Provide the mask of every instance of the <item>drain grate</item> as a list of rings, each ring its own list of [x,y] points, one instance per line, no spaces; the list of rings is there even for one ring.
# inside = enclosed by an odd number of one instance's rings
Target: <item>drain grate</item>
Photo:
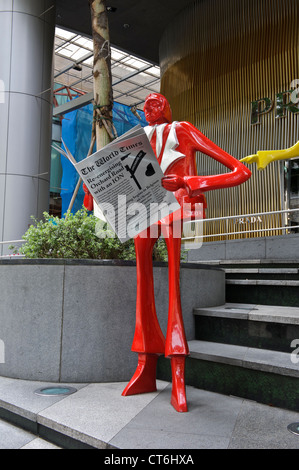
[[[299,422],[295,423],[292,423],[287,426],[287,428],[290,432],[294,434],[299,435]]]
[[[70,387],[56,386],[52,386],[50,387],[44,387],[37,389],[34,393],[38,395],[45,396],[55,396],[68,395],[76,392],[77,390],[76,388]]]

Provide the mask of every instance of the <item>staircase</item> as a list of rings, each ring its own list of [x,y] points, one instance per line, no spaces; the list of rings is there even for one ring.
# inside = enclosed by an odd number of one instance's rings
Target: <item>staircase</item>
[[[246,260],[244,261],[231,261],[219,262],[219,265],[226,271],[226,299],[230,302],[242,302],[273,305],[299,307],[299,260],[286,261],[284,260]]]
[[[246,262],[235,261],[215,262],[226,270],[226,304],[213,308],[194,308],[194,340],[189,341],[190,355],[187,360],[186,369],[186,384],[205,390],[252,400],[261,403],[299,412],[299,354],[295,352],[299,345],[299,261],[289,262],[278,261],[265,263],[251,260]],[[158,378],[171,381],[171,373],[169,361],[160,357],[158,365]]]

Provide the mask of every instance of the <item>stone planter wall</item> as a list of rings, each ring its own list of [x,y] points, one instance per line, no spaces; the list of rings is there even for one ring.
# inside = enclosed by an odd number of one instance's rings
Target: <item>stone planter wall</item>
[[[188,261],[192,262],[218,260],[248,260],[252,259],[267,260],[284,260],[289,261],[299,258],[298,252],[299,244],[299,234],[289,234],[288,235],[261,237],[236,240],[228,240],[212,242],[207,242],[203,243],[200,249],[188,251]]]
[[[57,382],[96,382],[125,381],[130,379],[135,370],[138,354],[131,352],[135,323],[136,279],[136,267],[134,262],[79,260],[35,260],[11,259],[0,261],[0,285],[1,291],[0,314],[0,338],[5,354],[5,363],[0,357],[0,375],[13,378]],[[182,263],[181,282],[182,303],[187,339],[193,339],[194,332],[192,311],[194,307],[219,305],[225,303],[225,275],[222,270],[196,264]],[[160,263],[154,266],[156,302],[159,320],[163,331],[166,332],[168,301],[168,271],[166,263]]]

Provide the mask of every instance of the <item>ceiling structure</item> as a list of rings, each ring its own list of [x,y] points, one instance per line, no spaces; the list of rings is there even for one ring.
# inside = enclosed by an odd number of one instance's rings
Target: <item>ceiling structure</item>
[[[116,47],[154,63],[159,65],[159,43],[162,35],[166,27],[181,10],[186,8],[190,4],[194,3],[195,0],[107,0],[106,4],[108,12],[110,39],[111,44]],[[61,27],[91,38],[91,20],[89,2],[88,0],[56,0],[56,26]]]
[[[92,73],[93,61],[93,42],[90,38],[56,27],[55,36],[55,48],[54,79],[55,83],[71,88],[71,93],[78,91],[78,93],[92,93],[93,89],[93,77]],[[158,66],[127,53],[114,47],[111,47],[111,66],[113,93],[114,101],[131,107],[135,105],[137,109],[142,109],[145,98],[149,93],[155,92],[159,92],[160,86],[160,70]]]
[[[111,47],[111,64],[113,93],[114,101],[142,110],[145,98],[150,92],[160,92],[159,43],[164,30],[169,22],[185,7],[194,0],[147,0],[107,0],[106,5],[108,17]],[[54,73],[55,82],[78,90],[80,92],[92,95],[93,85],[92,75],[93,49],[89,0],[56,0],[55,68]],[[62,107],[61,112],[67,112]]]

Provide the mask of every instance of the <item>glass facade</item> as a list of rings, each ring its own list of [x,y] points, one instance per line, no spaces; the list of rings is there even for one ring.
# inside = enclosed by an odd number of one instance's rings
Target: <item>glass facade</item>
[[[299,140],[299,109],[297,99],[292,103],[293,94],[297,95],[292,84],[298,84],[299,56],[298,51],[299,5],[297,0],[233,0],[229,2],[204,0],[197,2],[183,10],[167,28],[160,43],[161,91],[168,99],[172,106],[174,119],[190,121],[210,139],[237,159],[255,154],[260,150],[279,150],[291,147]],[[231,239],[280,235],[286,233],[287,219],[281,211],[298,206],[297,191],[297,163],[290,161],[285,163],[278,161],[271,163],[262,171],[258,171],[256,164],[251,164],[252,178],[240,187],[207,192],[207,218],[233,217],[205,223],[205,235],[210,237],[208,241],[227,239],[223,237],[212,238],[212,234],[231,233]],[[225,171],[221,165],[205,155],[198,153],[197,168],[199,175],[215,174]],[[290,222],[293,226],[299,212],[290,214]],[[259,217],[245,217],[246,214],[259,214]],[[288,179],[284,167],[289,168]]]

